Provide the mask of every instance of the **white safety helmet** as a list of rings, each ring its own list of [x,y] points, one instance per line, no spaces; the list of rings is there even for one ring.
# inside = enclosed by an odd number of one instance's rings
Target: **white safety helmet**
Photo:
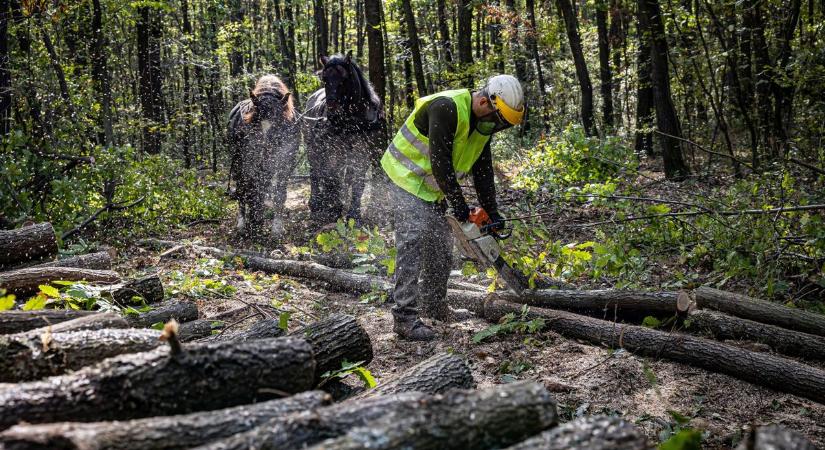
[[[525,114],[525,107],[523,90],[521,84],[514,76],[508,75],[497,75],[488,79],[483,89],[483,91],[504,120],[512,126],[521,124]]]

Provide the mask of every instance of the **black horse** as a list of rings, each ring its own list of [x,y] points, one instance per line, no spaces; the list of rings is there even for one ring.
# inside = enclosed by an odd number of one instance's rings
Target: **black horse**
[[[248,99],[240,102],[229,113],[228,138],[231,155],[230,177],[236,182],[236,194],[239,204],[237,227],[239,233],[249,236],[259,235],[264,225],[264,198],[274,183],[273,201],[274,215],[271,227],[272,236],[277,239],[284,234],[283,217],[287,186],[290,175],[296,165],[296,157],[300,141],[300,128],[290,92],[282,80],[273,75],[265,75],[258,80]]]
[[[325,87],[308,97],[303,129],[310,170],[311,191],[310,206],[313,220],[320,223],[328,223],[344,216],[360,220],[361,197],[365,187],[367,169],[373,167],[373,180],[384,175],[378,163],[386,147],[386,136],[387,126],[384,109],[381,101],[357,64],[352,61],[351,52],[346,55],[321,56],[320,61],[324,68],[318,73]]]

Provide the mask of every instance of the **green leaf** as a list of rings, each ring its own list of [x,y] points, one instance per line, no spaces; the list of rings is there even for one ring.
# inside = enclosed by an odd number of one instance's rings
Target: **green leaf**
[[[153,323],[149,328],[157,330],[163,330],[165,324],[163,323],[165,322],[155,322],[157,323]]]
[[[38,294],[37,296],[33,297],[27,301],[24,305],[22,309],[27,311],[30,310],[38,310],[44,308],[47,300],[47,295]]]
[[[353,373],[361,379],[364,384],[366,388],[370,389],[375,387],[377,383],[375,379],[369,370],[361,366],[359,366],[352,369]]]
[[[669,415],[673,418],[675,422],[682,426],[686,425],[690,420],[690,419],[679,412],[675,410],[668,410]]]
[[[8,294],[10,295],[0,296],[0,311],[3,311],[11,309],[15,306],[15,301],[16,297],[12,294]]]
[[[39,290],[47,296],[53,298],[59,298],[60,294],[58,289],[52,286],[48,285],[39,285]]]
[[[671,437],[666,441],[660,444],[658,448],[660,450],[701,450],[701,438],[702,434],[700,431],[691,429],[683,429]]]
[[[279,328],[285,331],[287,331],[288,327],[288,323],[291,317],[292,313],[287,311],[283,311],[279,316]]]
[[[490,337],[494,336],[500,332],[502,326],[501,324],[497,324],[486,328],[483,330],[475,334],[472,339],[473,343],[477,344],[486,339]]]
[[[642,326],[650,328],[657,328],[661,325],[661,321],[655,317],[651,316],[647,316],[643,319]]]

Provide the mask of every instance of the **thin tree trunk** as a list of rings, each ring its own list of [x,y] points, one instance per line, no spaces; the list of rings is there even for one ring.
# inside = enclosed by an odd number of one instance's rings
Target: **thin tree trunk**
[[[515,0],[506,0],[506,4],[509,15],[511,19],[510,24],[513,28],[510,34],[510,49],[512,53],[513,61],[515,69],[515,76],[522,83],[528,82],[528,74],[523,50],[520,43],[518,25],[522,22],[519,17],[515,4]]]
[[[151,154],[159,154],[161,146],[161,136],[159,130],[161,110],[160,105],[161,95],[160,88],[161,84],[160,75],[160,27],[158,14],[154,7],[142,6],[137,9],[138,18],[136,23],[138,47],[138,57],[140,101],[144,123],[143,128],[143,136],[144,152]]]
[[[438,26],[440,37],[440,44],[444,53],[445,59],[448,64],[448,67],[451,67],[453,60],[452,49],[452,45],[450,37],[450,32],[448,27],[448,23],[445,10],[446,10],[445,0],[436,0]]]
[[[542,63],[537,43],[537,27],[535,9],[535,4],[534,0],[526,0],[526,7],[530,29],[526,33],[526,40],[527,46],[532,55],[535,65],[539,90],[539,96],[541,99],[543,128],[546,129],[549,127],[549,113],[547,103],[546,84],[543,73]]]
[[[556,4],[562,14],[571,51],[581,92],[581,113],[582,121],[585,132],[588,136],[594,136],[598,134],[595,123],[593,101],[593,90],[582,48],[580,35],[578,29],[578,22],[570,0],[556,0]]]
[[[607,22],[608,12],[608,6],[606,0],[598,0],[596,6],[596,14],[598,39],[600,70],[600,79],[601,85],[600,90],[602,98],[602,108],[603,122],[607,132],[612,131],[614,127],[614,120],[612,90],[613,84],[610,63],[610,47],[608,35],[608,26]]]
[[[328,55],[329,32],[328,28],[328,24],[326,16],[326,10],[324,0],[314,0],[314,16],[316,31],[316,54],[312,56],[317,59],[317,56]]]
[[[9,24],[11,20],[10,3],[4,1],[0,6],[0,137],[4,136],[9,133],[11,129],[12,101],[11,75],[10,64],[9,34]]]
[[[401,0],[401,6],[403,11],[408,40],[408,45],[412,54],[412,60],[419,97],[425,96],[428,92],[426,84],[422,61],[422,58],[415,17],[410,0]]]
[[[457,33],[458,61],[460,65],[460,70],[463,76],[463,82],[465,86],[472,86],[474,77],[469,71],[469,69],[473,61],[472,52],[472,26],[473,4],[471,0],[458,0],[457,5],[458,12],[457,17]]]
[[[383,27],[381,15],[381,0],[364,0],[364,5],[366,20],[369,60],[369,78],[375,89],[377,94],[382,101],[386,100],[385,57],[384,48]]]

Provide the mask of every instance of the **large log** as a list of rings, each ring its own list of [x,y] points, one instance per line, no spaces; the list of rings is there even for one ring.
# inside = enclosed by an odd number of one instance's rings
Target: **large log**
[[[7,334],[18,333],[67,321],[97,314],[95,311],[73,310],[60,310],[45,309],[41,310],[19,311],[4,311],[0,312],[0,334]]]
[[[282,336],[285,331],[280,327],[280,323],[279,319],[264,319],[256,322],[247,329],[234,334],[216,334],[204,340],[212,342],[231,340],[239,342],[249,340],[271,338]]]
[[[315,367],[312,347],[303,339],[290,337],[237,343],[188,344],[180,354],[172,355],[166,346],[147,352],[118,356],[67,375],[52,377],[45,380],[25,383],[0,391],[0,430],[20,422],[43,423],[71,420],[85,422],[104,420],[118,420],[185,413],[223,408],[308,390],[313,386]]]
[[[189,448],[249,430],[271,419],[325,406],[330,403],[329,395],[320,391],[310,391],[285,398],[218,410],[193,413],[183,415],[154,417],[134,420],[87,423],[70,422],[36,425],[17,425],[0,434],[0,442],[6,450],[64,449],[87,450],[156,450]]]
[[[759,427],[746,436],[739,444],[735,450],[817,450],[816,446],[804,436],[798,432],[790,430],[775,424]]]
[[[420,432],[422,440],[434,437],[421,428],[423,422],[432,421],[433,427],[443,431],[461,433],[461,437],[455,437],[457,445],[464,444],[464,448],[484,448],[483,443],[504,445],[518,441],[520,437],[537,433],[557,422],[555,402],[543,387],[534,383],[514,383],[480,391],[450,390],[446,394],[433,396],[418,392],[408,392],[347,401],[300,414],[274,419],[254,429],[199,448],[215,450],[242,449],[291,449],[304,448],[327,439],[339,437],[358,427],[369,427],[394,421],[401,427],[413,427],[409,431]]]
[[[744,340],[757,342],[768,345],[775,351],[784,355],[801,357],[806,359],[825,360],[825,337],[810,334],[740,318],[709,310],[699,310],[689,312],[689,330],[696,330],[721,340]]]
[[[58,253],[56,234],[51,224],[46,222],[12,230],[0,230],[0,271],[27,262],[53,258]]]
[[[70,267],[100,270],[111,270],[112,266],[112,255],[107,250],[98,252],[74,256],[60,259],[39,264],[32,267]]]
[[[84,281],[103,284],[113,284],[120,281],[119,275],[115,272],[107,270],[97,270],[68,267],[30,267],[0,273],[0,287],[4,288],[9,292],[19,296],[31,294],[37,291],[39,285],[48,284],[52,281]]]
[[[149,304],[161,302],[164,298],[164,289],[160,278],[158,274],[155,274],[128,281],[117,287],[112,290],[111,295],[117,301],[127,305],[133,303],[133,297],[139,297]]]
[[[127,328],[130,326],[125,319],[118,314],[113,312],[106,312],[102,313],[96,312],[91,312],[91,314],[84,314],[90,311],[83,311],[84,315],[77,318],[29,330],[24,332],[28,335],[39,336],[46,332],[53,333],[63,333],[72,331],[89,330],[114,329],[120,329]],[[3,316],[0,316],[1,321]]]
[[[802,332],[825,337],[825,315],[808,312],[803,310],[786,307],[782,305],[742,295],[702,286],[694,291],[697,307],[704,309],[711,309],[738,317]]]
[[[212,321],[205,319],[201,319],[182,323],[179,325],[178,338],[181,342],[189,342],[210,336],[212,335]]]
[[[788,359],[769,354],[755,352],[704,338],[684,334],[664,332],[643,327],[616,323],[567,312],[540,308],[530,308],[529,316],[544,318],[548,328],[568,338],[584,340],[595,344],[622,348],[647,356],[666,359],[729,375],[752,383],[825,403],[825,371]],[[448,301],[453,307],[466,308],[490,321],[497,322],[507,313],[520,314],[523,305],[491,299],[485,299],[484,295],[463,291],[448,291]]]
[[[371,423],[352,429],[345,435],[323,442],[312,448],[318,450],[325,449],[352,450],[368,448],[372,450],[387,449],[445,449],[498,448],[515,443],[557,424],[556,402],[542,385],[530,382],[519,382],[476,391],[454,390],[438,395],[410,410],[396,410]]]
[[[159,322],[164,323],[175,318],[179,322],[191,321],[198,318],[198,308],[194,303],[181,301],[168,301],[159,305],[155,308],[149,311],[137,314],[132,314],[125,316],[131,327],[148,327]]]
[[[464,359],[456,355],[447,353],[440,353],[408,369],[397,376],[381,384],[354,397],[354,399],[359,399],[415,391],[430,394],[436,394],[445,392],[450,389],[460,388],[465,389],[471,388],[475,385],[470,369]]]
[[[604,416],[592,416],[579,418],[555,428],[542,433],[513,446],[507,448],[507,450],[638,450],[647,450],[651,447],[647,443],[645,435],[635,426],[618,417]]]
[[[117,329],[87,330],[58,333],[47,332],[42,335],[27,333],[0,336],[0,382],[13,382],[28,381],[61,374],[88,366],[110,357],[122,354],[148,351],[163,343],[158,340],[160,332],[153,330]]]
[[[359,325],[354,317],[342,314],[334,314],[327,318],[311,324],[296,331],[293,335],[302,337],[308,341],[314,349],[323,349],[315,351],[316,373],[316,382],[320,380],[322,375],[326,372],[341,369],[343,360],[352,363],[361,362],[365,365],[371,363],[373,356],[373,351],[370,338],[365,329]]]

